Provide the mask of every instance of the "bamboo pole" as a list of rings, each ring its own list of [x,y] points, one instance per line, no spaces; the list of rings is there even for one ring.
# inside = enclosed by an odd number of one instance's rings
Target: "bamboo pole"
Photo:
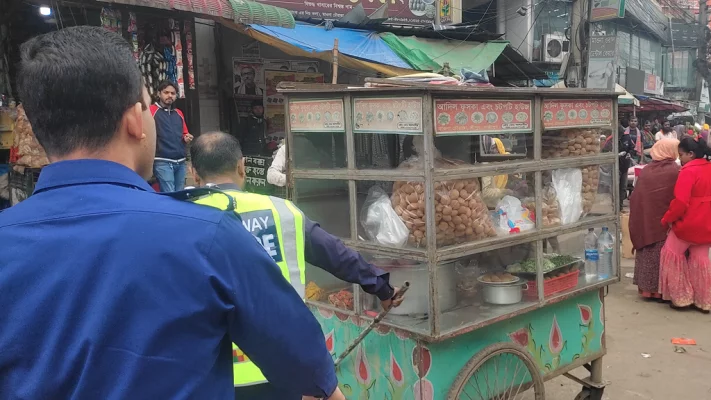
[[[338,76],[338,39],[337,37],[334,41],[333,53],[332,62],[333,66],[332,75],[332,84],[337,84]]]

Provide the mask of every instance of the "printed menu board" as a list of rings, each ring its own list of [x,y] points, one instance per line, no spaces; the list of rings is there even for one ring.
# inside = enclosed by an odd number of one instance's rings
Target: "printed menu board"
[[[422,119],[422,97],[405,97],[403,98],[357,98],[353,100],[354,132],[379,133],[422,133],[423,126]]]
[[[543,111],[542,116],[545,129],[554,129],[571,128],[587,126],[610,126],[612,122],[612,117],[613,105],[612,100],[577,100],[567,99],[557,100],[543,100]]]
[[[340,132],[344,131],[344,105],[342,99],[325,99],[321,100],[291,100],[289,103],[289,108],[290,128],[292,132]]]
[[[438,135],[505,133],[513,133],[530,132],[532,128],[532,100],[458,100],[436,99],[434,108],[435,132]]]
[[[266,179],[269,166],[271,165],[272,159],[267,157],[245,156],[245,169],[246,175],[245,186],[245,190],[253,193],[270,194],[272,185],[268,184]]]

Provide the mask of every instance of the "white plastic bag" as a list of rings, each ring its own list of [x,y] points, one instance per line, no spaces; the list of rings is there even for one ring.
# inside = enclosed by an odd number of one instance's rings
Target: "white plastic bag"
[[[497,230],[497,235],[506,235],[510,233],[515,233],[527,231],[535,228],[535,222],[531,220],[531,215],[528,209],[524,208],[520,200],[515,197],[507,195],[502,198],[498,203],[496,209],[499,215],[499,222]]]
[[[393,208],[389,197],[382,188],[375,186],[370,189],[361,213],[361,223],[364,228],[367,235],[370,239],[382,245],[401,247],[408,241],[409,231],[406,226]]]
[[[552,173],[552,186],[556,192],[560,211],[561,224],[566,225],[577,222],[581,217],[583,212],[582,201],[582,173],[580,169],[576,168],[570,168],[555,170]]]

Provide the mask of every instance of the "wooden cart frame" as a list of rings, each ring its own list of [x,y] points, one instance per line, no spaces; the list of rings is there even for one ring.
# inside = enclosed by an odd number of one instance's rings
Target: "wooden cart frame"
[[[429,274],[429,332],[410,331],[419,343],[440,343],[509,319],[539,310],[589,292],[598,292],[603,303],[605,287],[619,281],[620,249],[615,245],[613,256],[616,272],[614,277],[556,296],[544,297],[544,274],[542,270],[543,241],[560,235],[608,225],[613,236],[619,238],[620,193],[619,188],[617,97],[619,93],[585,89],[495,88],[477,88],[425,85],[404,85],[397,87],[355,88],[342,85],[295,85],[283,81],[278,90],[285,95],[288,171],[289,187],[293,189],[297,179],[339,180],[348,181],[350,236],[344,240],[349,247],[375,255],[406,259],[427,263]],[[454,329],[442,330],[438,288],[438,264],[467,256],[520,244],[532,242],[536,245],[538,302],[509,314],[481,322],[468,323]],[[465,166],[453,169],[441,170],[434,167],[434,99],[455,99],[532,100],[533,159]],[[436,244],[435,225],[435,183],[446,180],[476,178],[483,176],[520,173],[533,173],[536,211],[536,229],[515,235],[494,237],[473,242],[438,248]],[[379,170],[357,169],[353,122],[353,101],[359,97],[421,97],[424,141],[424,168],[420,170]],[[400,181],[404,180],[423,181],[425,190],[426,247],[421,249],[388,247],[358,239],[357,181]],[[612,152],[574,157],[546,159],[542,158],[542,138],[546,129],[543,123],[542,101],[551,99],[586,100],[612,100],[612,114],[609,128],[613,137]],[[542,227],[542,171],[595,165],[613,165],[612,182],[612,200],[614,211],[610,214],[589,217],[565,226]],[[301,169],[294,166],[294,133],[289,122],[290,104],[296,100],[340,99],[343,103],[347,167],[340,169]],[[603,334],[601,350],[543,375],[545,380],[561,375],[567,376],[584,386],[588,392],[582,391],[580,399],[601,399],[604,384],[602,377],[602,357],[605,353]],[[344,314],[356,320],[369,321],[369,317],[363,314],[360,288],[353,286],[355,310],[351,311],[341,310],[320,302],[310,302],[311,307]],[[590,372],[590,378],[580,379],[570,375],[568,371],[584,365]],[[385,325],[405,331],[409,328],[385,321]],[[392,81],[377,79],[367,79],[370,83],[383,84]],[[298,203],[299,195],[292,190],[289,195]]]

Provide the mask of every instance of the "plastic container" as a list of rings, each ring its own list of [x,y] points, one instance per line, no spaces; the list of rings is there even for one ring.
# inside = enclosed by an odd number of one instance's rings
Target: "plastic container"
[[[389,314],[398,315],[421,315],[428,314],[429,308],[429,284],[428,280],[429,274],[426,264],[395,264],[392,259],[387,262],[382,262],[385,260],[377,260],[372,263],[390,274],[390,282],[394,287],[406,281],[410,281],[410,286],[404,300],[400,306],[391,310]],[[456,276],[454,263],[443,264],[438,266],[438,289],[440,310],[445,311],[456,306]]]
[[[600,235],[598,239],[598,250],[599,254],[598,269],[598,274],[601,279],[607,279],[614,276],[613,269],[613,249],[616,241],[609,231],[607,227],[603,227]]]
[[[544,281],[544,296],[547,297],[557,293],[566,291],[575,288],[578,284],[579,271],[575,270],[567,274]],[[529,300],[537,300],[538,296],[536,280],[527,281],[527,287],[525,287],[523,292],[526,299]]]
[[[598,238],[593,228],[590,228],[584,239],[585,253],[585,259],[584,272],[586,280],[591,281],[598,278],[598,273],[599,254],[598,247]]]

